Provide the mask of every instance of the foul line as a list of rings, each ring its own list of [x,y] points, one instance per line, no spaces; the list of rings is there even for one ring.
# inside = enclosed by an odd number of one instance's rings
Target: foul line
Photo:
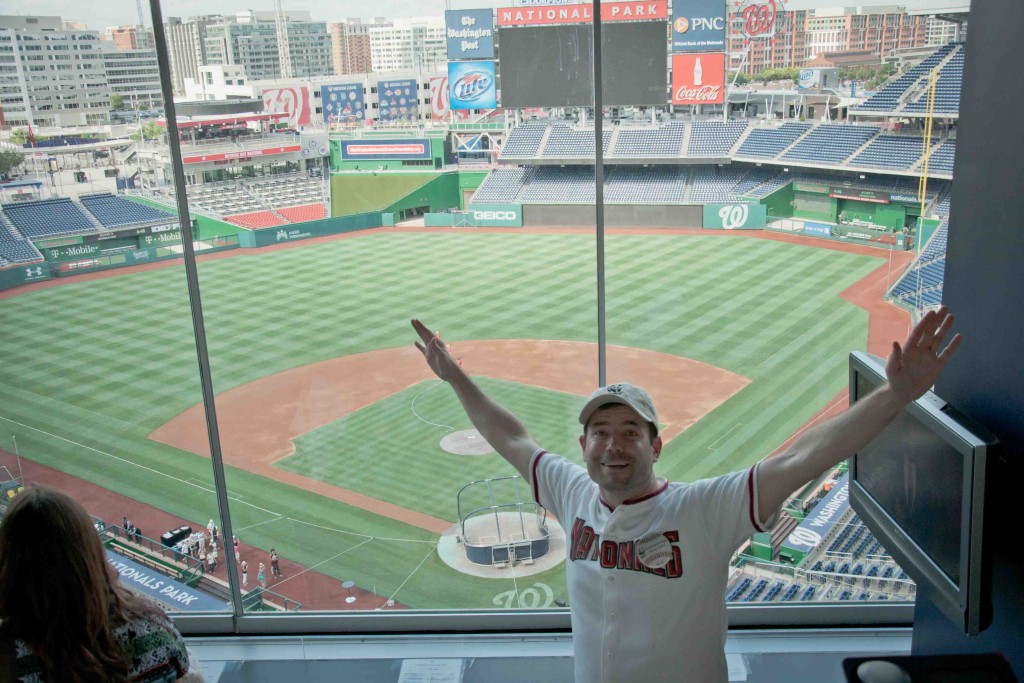
[[[179,483],[197,488],[212,493],[216,492],[191,481],[182,479],[138,463],[71,440],[16,421],[1,415],[0,419],[10,423],[48,436],[67,443],[96,453],[127,464],[132,465],[147,471],[170,479]],[[237,498],[232,498],[229,494],[229,498],[239,503],[244,504],[266,513],[282,517],[280,513],[269,510]]]
[[[419,393],[412,399],[410,408],[413,415],[423,422],[436,427],[444,428],[447,433],[453,431],[454,427],[450,425],[435,423],[425,419],[419,414],[417,412],[415,408],[416,401],[424,394],[437,388],[445,384],[445,382],[439,380],[438,383],[426,389]]]
[[[742,426],[742,423],[737,423],[718,439],[708,446],[708,450],[715,450],[716,445],[721,441],[727,437],[736,429]]]
[[[270,523],[279,521],[286,518],[282,516],[278,516],[277,518],[268,520],[254,524],[243,527],[236,527],[232,529],[236,534],[243,531],[259,526]]]
[[[436,545],[438,541],[427,540],[394,538],[386,537],[372,536],[348,530],[329,527],[294,518],[287,518],[289,521],[314,527],[325,530],[371,540],[400,542],[421,543]]]
[[[792,440],[799,436],[813,426],[818,422],[823,419],[835,408],[848,400],[848,398],[841,398],[834,403],[827,407],[816,417],[807,423],[791,436],[789,440]]]
[[[274,584],[275,587],[312,570],[340,556],[358,548],[372,540],[372,538],[368,538],[368,539],[334,555],[316,564],[306,568],[296,574],[292,575],[290,574],[286,579]]]
[[[429,551],[417,566],[401,584],[397,587],[392,595],[387,599],[390,601],[394,601],[395,597],[405,585],[426,561],[436,549],[436,546]]]

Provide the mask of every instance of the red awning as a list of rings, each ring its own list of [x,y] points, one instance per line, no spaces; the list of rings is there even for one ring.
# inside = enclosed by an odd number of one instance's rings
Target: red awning
[[[199,127],[228,125],[253,121],[271,121],[289,117],[289,113],[281,112],[279,113],[253,114],[244,114],[218,117],[214,116],[208,117],[178,117],[178,129]],[[166,119],[157,119],[157,125],[166,127]]]

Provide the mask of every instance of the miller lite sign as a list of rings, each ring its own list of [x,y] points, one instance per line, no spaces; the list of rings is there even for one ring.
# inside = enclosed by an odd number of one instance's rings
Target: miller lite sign
[[[497,105],[495,69],[493,61],[468,61],[464,62],[449,62],[448,66],[449,70],[448,82],[449,88],[449,106],[451,110],[494,109]]]
[[[725,98],[725,53],[701,53],[697,54],[672,54],[672,88],[671,105],[722,104]]]

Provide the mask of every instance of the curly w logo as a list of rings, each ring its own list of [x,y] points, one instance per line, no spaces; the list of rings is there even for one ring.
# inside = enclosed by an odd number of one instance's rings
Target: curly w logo
[[[742,204],[740,205],[733,205],[723,206],[719,211],[719,216],[722,221],[722,227],[726,229],[733,229],[745,227],[749,214],[748,205]]]

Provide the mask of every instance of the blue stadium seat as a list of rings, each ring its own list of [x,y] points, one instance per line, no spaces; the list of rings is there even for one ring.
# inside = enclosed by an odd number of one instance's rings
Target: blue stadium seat
[[[93,224],[80,208],[68,198],[57,198],[45,200],[4,204],[2,208],[10,222],[27,238],[41,238],[59,235],[81,234],[98,232],[99,228]]]
[[[99,193],[88,195],[81,195],[80,202],[103,225],[110,228],[129,225],[160,221],[170,222],[176,220],[175,215],[136,203],[124,198],[108,193]]]

